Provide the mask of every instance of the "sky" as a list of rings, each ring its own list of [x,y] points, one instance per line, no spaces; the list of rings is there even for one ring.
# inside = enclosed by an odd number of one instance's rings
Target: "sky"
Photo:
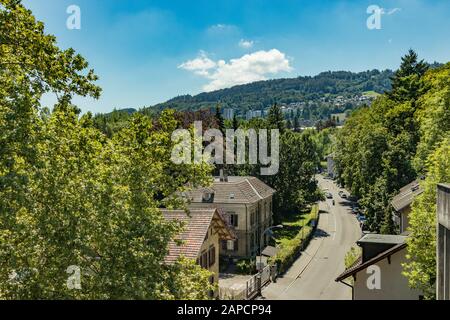
[[[74,102],[85,112],[103,113],[122,108],[139,108],[156,104],[177,96],[215,90],[260,80],[314,75],[329,70],[363,71],[374,69],[397,69],[401,57],[411,48],[417,51],[420,57],[430,62],[450,62],[450,1],[446,0],[313,0],[206,0],[191,1],[171,0],[23,0],[24,5],[33,11],[37,19],[45,23],[47,32],[56,35],[60,47],[64,49],[71,47],[86,58],[100,79],[97,83],[104,89],[100,100],[76,98]],[[53,96],[46,96],[43,103],[51,104]],[[80,20],[73,9],[73,5],[80,9]]]

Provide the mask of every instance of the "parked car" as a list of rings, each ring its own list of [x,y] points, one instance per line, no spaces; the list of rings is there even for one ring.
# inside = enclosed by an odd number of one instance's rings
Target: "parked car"
[[[327,199],[333,199],[333,195],[329,192],[328,192],[325,194]]]
[[[347,196],[347,194],[343,193],[339,196],[341,196],[341,198],[345,199],[349,198]]]
[[[366,220],[366,218],[364,214],[358,213],[357,215],[357,219],[359,222],[363,222],[363,224]]]

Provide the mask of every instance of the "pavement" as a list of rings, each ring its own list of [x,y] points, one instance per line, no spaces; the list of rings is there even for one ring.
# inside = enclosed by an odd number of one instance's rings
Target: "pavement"
[[[340,190],[346,191],[340,188],[331,180],[326,180],[321,176],[317,177],[321,189],[331,193],[335,202],[334,207],[330,198],[319,204],[321,212],[318,227],[313,238],[306,249],[283,276],[279,277],[276,283],[272,283],[265,287],[262,293],[262,299],[273,300],[351,300],[352,296],[351,288],[334,281],[345,269],[344,260],[346,254],[355,243],[361,238],[362,233],[356,218],[351,212],[351,203],[337,195]]]

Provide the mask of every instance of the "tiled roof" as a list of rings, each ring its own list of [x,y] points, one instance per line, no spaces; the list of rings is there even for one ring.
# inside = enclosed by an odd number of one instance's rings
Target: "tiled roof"
[[[165,219],[172,221],[181,221],[184,225],[184,229],[176,239],[182,241],[181,245],[174,241],[170,241],[168,249],[169,252],[165,259],[165,263],[172,264],[181,256],[190,259],[197,259],[209,228],[212,224],[219,235],[220,239],[226,240],[230,240],[235,238],[234,234],[228,227],[225,221],[216,209],[201,209],[199,210],[190,210],[188,215],[184,210],[161,210],[162,213]]]
[[[343,272],[335,281],[338,282],[342,281],[351,276],[384,259],[385,258],[390,256],[400,251],[405,248],[406,248],[407,244],[405,243],[400,243],[385,251],[381,253],[369,260],[362,264],[362,256],[357,259],[355,263]]]
[[[203,197],[205,193],[210,192],[214,193],[213,203],[253,203],[270,196],[274,194],[275,190],[270,187],[256,177],[229,177],[227,182],[216,179],[210,188],[201,188],[186,193],[190,200],[195,203],[203,202]]]
[[[399,193],[394,197],[392,201],[392,205],[396,211],[400,211],[410,205],[411,205],[415,197],[423,192],[423,190],[420,185],[418,180],[416,180],[400,189]]]

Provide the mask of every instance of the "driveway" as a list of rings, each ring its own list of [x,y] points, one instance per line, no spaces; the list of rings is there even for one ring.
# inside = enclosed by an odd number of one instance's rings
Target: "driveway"
[[[338,194],[341,189],[331,180],[325,180],[322,176],[318,176],[319,185],[321,189],[331,193],[335,202],[334,207],[330,198],[320,204],[321,214],[317,230],[308,247],[294,263],[284,276],[278,279],[277,283],[272,283],[263,290],[263,298],[271,300],[351,300],[351,289],[345,285],[335,282],[335,278],[345,270],[344,257],[349,250],[361,237],[362,233],[356,218],[351,212],[350,202],[341,198]]]

